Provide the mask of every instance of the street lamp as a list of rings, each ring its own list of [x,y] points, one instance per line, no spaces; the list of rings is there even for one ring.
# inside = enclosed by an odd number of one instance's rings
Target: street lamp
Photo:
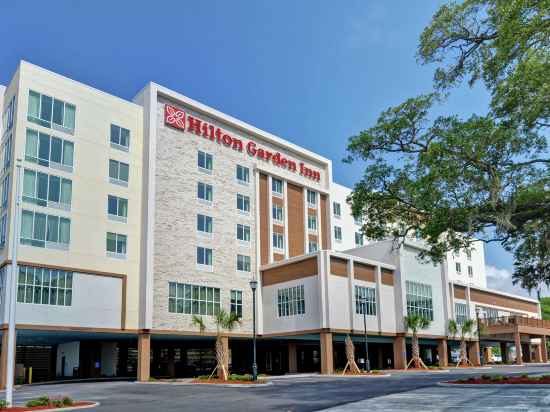
[[[252,279],[249,283],[252,290],[253,298],[253,362],[252,367],[253,377],[253,381],[257,381],[257,371],[256,348],[256,291],[258,283],[256,279]]]
[[[475,313],[476,311],[476,317],[477,333],[478,337],[479,353],[480,364],[483,364],[483,353],[481,343],[481,337],[480,318],[480,310],[481,310],[479,306],[476,306]]]
[[[361,298],[363,315],[364,330],[364,334],[365,356],[365,368],[366,372],[370,372],[370,366],[368,348],[368,339],[366,323],[366,316],[367,300],[366,296]]]

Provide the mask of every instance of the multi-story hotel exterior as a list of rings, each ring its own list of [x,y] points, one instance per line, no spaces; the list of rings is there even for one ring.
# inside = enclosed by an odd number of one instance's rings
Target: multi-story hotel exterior
[[[443,265],[422,264],[414,257],[421,245],[413,240],[396,249],[390,241],[363,245],[360,222],[352,217],[346,199],[351,190],[332,182],[332,161],[151,82],[129,102],[22,61],[10,84],[0,90],[2,109],[2,204],[0,224],[3,335],[0,362],[0,377],[5,378],[8,311],[4,309],[8,296],[13,247],[17,247],[17,352],[18,376],[32,366],[35,379],[110,376],[184,376],[205,372],[214,366],[214,314],[221,309],[237,313],[242,323],[226,335],[232,371],[248,371],[251,365],[252,305],[251,279],[259,280],[257,313],[259,370],[268,373],[307,371],[329,372],[345,363],[343,341],[347,334],[363,340],[363,312],[366,312],[370,362],[375,368],[404,367],[409,339],[402,320],[407,313],[418,312],[433,320],[421,341],[426,362],[446,364],[448,357],[448,320],[475,317],[478,306],[491,332],[480,341],[485,348],[500,345],[508,356],[506,341],[514,344],[517,361],[536,359],[546,361],[545,338],[550,329],[540,318],[539,302],[486,289],[482,245],[458,256],[450,255]],[[192,323],[192,315],[202,315],[208,328],[202,333]],[[472,359],[479,358],[478,341],[471,341]],[[17,173],[21,204],[16,226]]]

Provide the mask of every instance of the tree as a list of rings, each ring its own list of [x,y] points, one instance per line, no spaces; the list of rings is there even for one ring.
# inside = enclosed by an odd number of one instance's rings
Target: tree
[[[238,318],[237,314],[233,312],[229,313],[222,309],[215,315],[216,333],[216,341],[215,345],[216,351],[216,358],[217,364],[209,378],[218,370],[218,376],[223,380],[227,380],[229,373],[225,366],[228,362],[229,356],[227,349],[222,340],[223,335],[223,331],[231,331],[240,323],[240,319]],[[202,317],[202,316],[193,315],[192,320],[192,324],[198,327],[200,332],[202,333],[206,330],[206,325]]]
[[[426,365],[425,365],[420,356],[420,353],[418,337],[418,331],[427,329],[432,321],[418,314],[414,313],[404,317],[404,325],[407,331],[410,330],[412,333],[412,357],[406,367],[408,369],[412,363],[416,369],[422,368],[427,369]]]
[[[459,333],[460,337],[460,352],[459,359],[455,367],[459,367],[460,365],[465,366],[471,365],[471,361],[468,359],[467,354],[466,340],[469,335],[473,335],[475,332],[475,323],[473,319],[466,319],[462,322],[458,323],[454,320],[450,319],[448,323],[448,329],[450,336],[454,339]]]
[[[399,243],[413,235],[422,237],[428,248],[421,256],[440,262],[448,251],[471,247],[476,238],[486,242],[500,242],[511,249],[521,245],[532,228],[550,221],[550,162],[547,134],[550,124],[550,33],[550,0],[466,0],[459,4],[454,2],[441,6],[421,35],[418,56],[420,63],[437,65],[434,77],[435,91],[408,100],[382,112],[375,125],[350,138],[347,161],[361,160],[367,162],[364,177],[355,187],[349,199],[353,214],[365,221],[363,232],[369,239],[378,240],[392,238]],[[436,106],[444,104],[447,93],[466,79],[471,86],[480,80],[491,94],[491,102],[486,114],[477,114],[463,120],[455,115],[433,115]]]

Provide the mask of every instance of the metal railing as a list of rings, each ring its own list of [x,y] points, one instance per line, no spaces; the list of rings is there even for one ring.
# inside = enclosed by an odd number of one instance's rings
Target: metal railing
[[[512,315],[508,316],[503,316],[491,318],[486,318],[480,319],[480,323],[485,326],[506,326],[511,325],[526,326],[540,328],[550,329],[550,320],[546,320],[534,318],[518,315]]]

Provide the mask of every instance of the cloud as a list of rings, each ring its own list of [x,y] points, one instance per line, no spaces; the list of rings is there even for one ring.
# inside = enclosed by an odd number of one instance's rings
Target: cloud
[[[498,268],[491,265],[486,265],[487,288],[528,297],[536,298],[536,291],[532,291],[531,295],[529,295],[528,291],[522,288],[518,285],[513,285],[512,280],[512,272],[507,269]],[[543,296],[550,295],[549,289],[545,287],[541,291]]]

